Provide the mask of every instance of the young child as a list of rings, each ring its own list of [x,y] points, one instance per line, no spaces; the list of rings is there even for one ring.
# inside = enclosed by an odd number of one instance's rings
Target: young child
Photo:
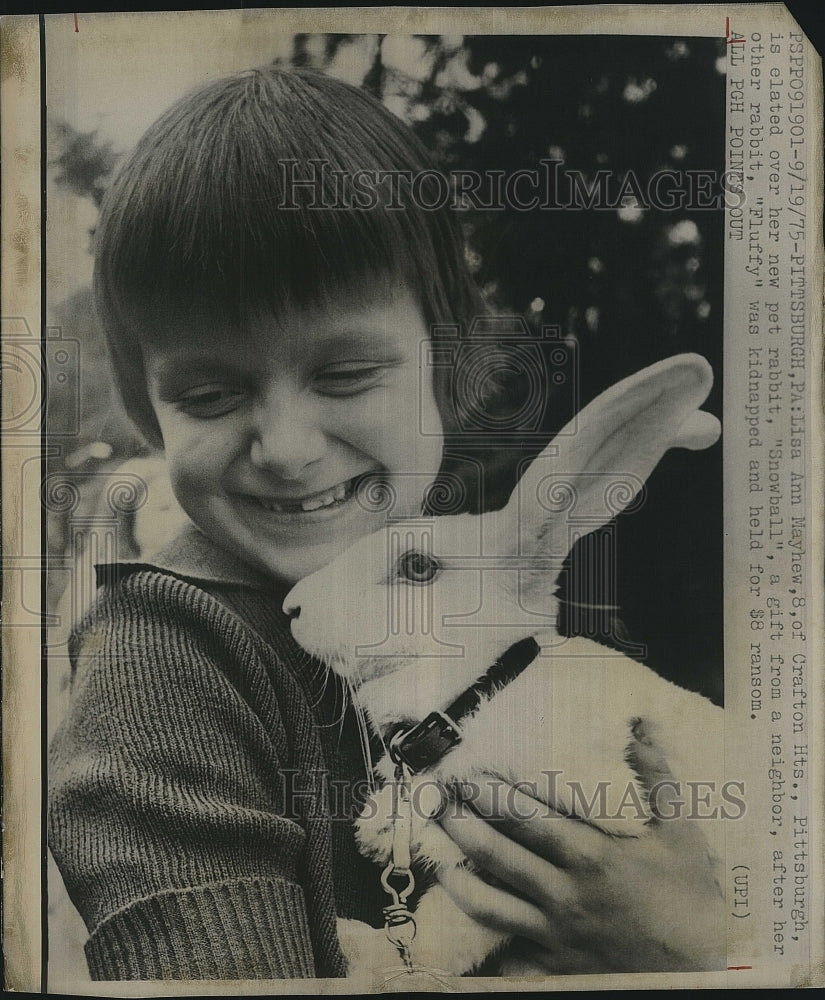
[[[163,447],[175,495],[192,523],[173,543],[140,563],[99,567],[99,599],[73,638],[74,684],[72,706],[51,747],[50,844],[72,899],[88,926],[87,962],[94,979],[333,977],[347,974],[336,933],[337,915],[380,925],[385,898],[375,868],[357,854],[351,821],[366,774],[359,720],[332,679],[294,644],[280,605],[291,585],[382,524],[388,497],[396,514],[417,515],[442,465],[444,435],[453,431],[448,384],[420,362],[434,324],[464,323],[483,311],[450,213],[425,210],[411,198],[399,211],[389,184],[367,208],[353,203],[353,178],[383,171],[390,178],[433,168],[410,130],[364,92],[316,73],[268,68],[215,82],[175,104],[145,135],[108,192],[96,236],[95,291],[126,409],[150,442]],[[707,861],[677,823],[635,845],[617,844],[580,824],[517,823],[505,812],[497,829],[473,816],[444,828],[499,881],[470,893],[456,887],[459,904],[522,935],[540,971],[706,967],[719,937],[706,912],[717,904]],[[667,772],[652,748],[639,747],[639,768],[652,777]],[[687,916],[698,906],[706,932]]]

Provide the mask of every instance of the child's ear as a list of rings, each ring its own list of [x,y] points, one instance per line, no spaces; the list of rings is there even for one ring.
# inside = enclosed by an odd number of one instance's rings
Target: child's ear
[[[599,528],[633,503],[651,472],[669,447],[683,447],[696,451],[710,446],[719,438],[720,426],[715,416],[698,410],[712,387],[712,373],[707,361],[695,354],[682,354],[659,362],[612,386],[582,410],[531,464],[516,487],[506,508],[508,521],[517,534],[519,555],[535,554],[565,558],[574,540]]]

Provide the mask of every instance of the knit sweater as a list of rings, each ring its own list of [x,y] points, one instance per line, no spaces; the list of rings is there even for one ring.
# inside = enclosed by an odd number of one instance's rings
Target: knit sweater
[[[347,971],[336,935],[336,914],[379,924],[383,897],[376,867],[357,854],[351,820],[366,773],[354,712],[344,704],[339,684],[295,645],[280,606],[284,595],[273,582],[216,548],[194,529],[189,529],[151,563],[98,567],[98,600],[71,639],[73,686],[71,706],[52,743],[50,759],[49,843],[70,895],[91,932],[85,951],[93,979],[252,978],[333,977]]]

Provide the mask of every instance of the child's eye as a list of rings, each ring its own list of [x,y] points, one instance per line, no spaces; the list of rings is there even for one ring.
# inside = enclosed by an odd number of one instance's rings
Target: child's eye
[[[385,369],[384,365],[376,364],[367,364],[358,362],[338,365],[320,370],[315,376],[316,382],[322,393],[329,395],[345,395],[354,394],[372,386],[379,381]]]
[[[239,405],[243,397],[241,390],[233,387],[218,385],[206,385],[190,390],[178,397],[178,405],[185,412],[193,416],[204,418],[216,417],[232,411]]]
[[[437,559],[427,553],[415,550],[409,550],[401,555],[398,560],[397,567],[399,578],[411,583],[420,584],[430,583],[434,580],[440,571],[441,567]]]

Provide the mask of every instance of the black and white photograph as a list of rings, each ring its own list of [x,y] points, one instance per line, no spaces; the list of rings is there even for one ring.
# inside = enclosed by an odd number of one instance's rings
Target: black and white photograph
[[[34,551],[6,545],[4,567],[25,628],[40,635],[40,990],[122,996],[135,993],[287,992],[310,980],[333,992],[810,985],[815,975],[819,736],[821,622],[812,557],[822,548],[815,493],[821,264],[815,56],[792,21],[750,24],[739,6],[735,18],[708,7],[694,24],[674,10],[655,27],[614,13],[598,25],[575,9],[523,12],[507,27],[500,11],[315,11],[198,11],[45,15],[36,28],[41,90],[39,319],[3,303],[4,371],[43,373],[36,434],[33,402],[4,415],[4,456],[15,446],[22,493],[38,512],[43,573],[35,596]]]

